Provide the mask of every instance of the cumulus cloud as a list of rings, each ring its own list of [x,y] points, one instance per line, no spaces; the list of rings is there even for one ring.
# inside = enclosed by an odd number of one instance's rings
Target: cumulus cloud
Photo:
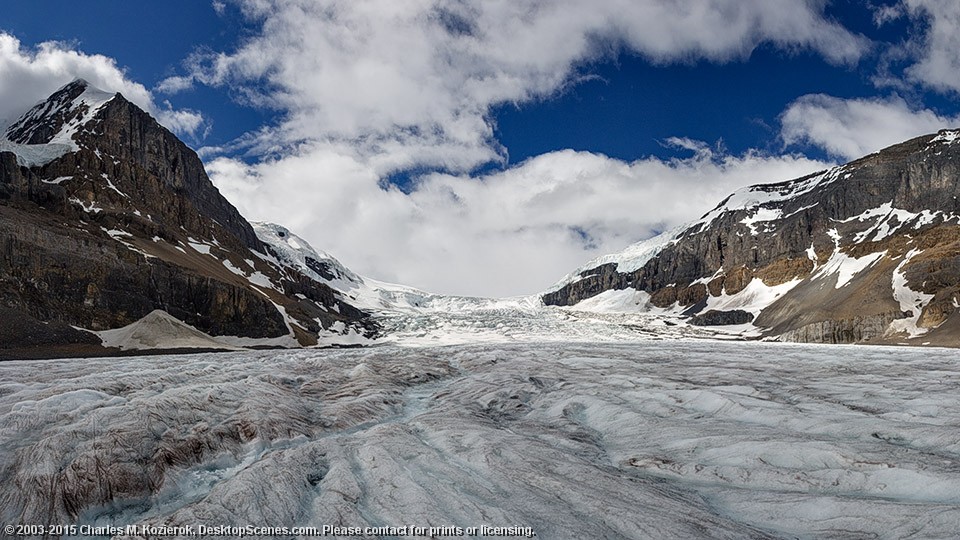
[[[181,134],[193,134],[204,122],[199,112],[173,109],[167,102],[162,108],[157,106],[151,93],[141,84],[131,81],[112,58],[96,54],[90,55],[74,49],[68,44],[52,41],[41,43],[32,49],[24,47],[17,38],[9,34],[0,32],[0,125],[5,125],[15,120],[33,105],[75,78],[83,78],[102,90],[121,92],[127,99],[156,116],[165,126]]]
[[[670,143],[694,152],[692,157],[673,160],[646,159],[629,163],[590,153],[567,151],[549,153],[479,178],[471,171],[490,163],[506,165],[508,152],[496,139],[492,107],[549,99],[588,75],[591,62],[609,60],[624,52],[641,55],[654,64],[745,60],[762,43],[787,51],[809,50],[836,64],[853,65],[871,44],[823,15],[826,0],[706,0],[695,2],[664,0],[562,0],[527,2],[508,0],[367,0],[234,0],[252,27],[251,36],[232,51],[198,51],[186,60],[185,71],[159,83],[157,91],[173,94],[197,84],[226,87],[240,103],[276,111],[278,120],[221,148],[229,152],[245,151],[254,164],[217,156],[218,148],[202,149],[211,175],[220,190],[250,218],[282,222],[363,274],[446,293],[498,295],[536,292],[593,256],[613,251],[705,212],[733,189],[749,183],[784,180],[822,168],[826,165],[796,156],[722,155],[695,141],[676,139]],[[446,171],[420,177],[406,193],[384,181],[393,173],[407,170]]]
[[[280,160],[267,161],[251,166],[230,158],[215,159],[207,166],[213,180],[224,195],[237,203],[242,213],[252,219],[281,222],[364,275],[444,293],[503,296],[532,293],[546,288],[567,272],[598,255],[613,252],[705,213],[733,190],[744,185],[785,180],[825,168],[830,164],[795,156],[769,156],[751,152],[737,157],[720,153],[697,141],[675,140],[684,155],[693,150],[693,156],[665,160],[650,158],[627,162],[592,153],[567,150],[540,155],[508,169],[476,178],[467,175],[433,174],[423,177],[408,194],[394,187],[383,189],[376,169],[354,157],[321,144]]]
[[[548,98],[576,80],[585,63],[627,50],[659,63],[705,60],[720,62],[745,58],[762,42],[784,49],[812,49],[834,63],[854,63],[870,44],[822,15],[825,0],[708,0],[684,3],[667,0],[599,0],[595,2],[564,0],[541,2],[437,0],[393,1],[238,0],[239,7],[259,32],[233,52],[197,52],[187,62],[187,72],[161,82],[158,91],[181,92],[192,84],[227,85],[242,103],[279,110],[284,120],[247,141],[256,153],[275,151],[279,145],[295,146],[305,142],[347,143],[367,158],[376,159],[380,173],[412,167],[440,168],[453,172],[468,171],[484,163],[506,161],[506,152],[495,140],[490,110],[493,105]]]
[[[960,93],[960,3],[953,0],[902,0],[895,4],[874,8],[874,20],[879,26],[906,16],[913,24],[914,30],[907,40],[890,48],[886,55],[886,60],[903,68],[902,73],[885,73],[886,69],[882,70],[877,82],[883,85],[919,84],[944,93]]]
[[[782,128],[781,135],[786,145],[800,143],[818,146],[834,156],[846,159],[854,159],[908,139],[947,128],[960,126],[960,116],[949,117],[940,115],[931,110],[912,108],[902,97],[844,99],[822,94],[810,94],[799,98],[789,105],[781,117]]]
[[[918,62],[906,69],[906,74],[911,80],[918,81],[942,91],[960,92],[960,3],[949,0],[906,0],[904,4],[912,15],[926,18],[928,25],[927,31],[921,42],[916,44],[919,50]]]
[[[209,124],[200,112],[188,109],[175,109],[168,100],[164,100],[161,107],[154,107],[152,114],[157,118],[158,122],[172,131],[181,135],[188,135],[192,138],[196,139],[205,137],[210,126]]]

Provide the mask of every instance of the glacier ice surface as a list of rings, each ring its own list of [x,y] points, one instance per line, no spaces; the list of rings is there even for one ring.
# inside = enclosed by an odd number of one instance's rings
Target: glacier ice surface
[[[540,538],[948,538],[960,530],[960,372],[953,350],[671,340],[610,343],[529,342],[420,347],[385,345],[356,350],[252,351],[173,356],[0,363],[0,523],[31,523],[278,526],[521,525],[532,527]]]

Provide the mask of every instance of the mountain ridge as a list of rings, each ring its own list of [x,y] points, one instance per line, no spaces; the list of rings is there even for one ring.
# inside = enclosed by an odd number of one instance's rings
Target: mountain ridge
[[[960,265],[955,253],[960,232],[960,143],[960,131],[943,129],[938,133],[914,138],[843,165],[786,182],[759,184],[736,191],[696,222],[627,249],[639,257],[608,255],[582,267],[542,294],[545,305],[571,306],[610,291],[635,291],[645,295],[637,303],[686,315],[744,308],[759,295],[769,293],[771,297],[749,309],[765,336],[804,341],[843,342],[903,342],[926,336],[946,344],[957,343],[949,332],[936,330],[955,314],[956,281],[951,281]],[[875,287],[884,282],[890,294],[868,294],[868,283]],[[832,279],[835,286],[829,292],[824,284]],[[934,258],[941,270],[930,267]],[[906,318],[913,323],[893,323]],[[931,297],[914,298],[918,292]]]
[[[419,340],[424,328],[466,328],[500,316],[530,328],[516,333],[526,335],[564,319],[564,313],[546,313],[553,306],[602,314],[632,313],[666,318],[651,325],[714,326],[719,330],[688,333],[697,336],[721,335],[794,341],[896,343],[960,346],[960,143],[960,130],[945,130],[906,141],[851,162],[796,179],[738,189],[698,220],[585,264],[542,293],[502,300],[439,295],[360,276],[281,225],[247,222],[210,181],[197,154],[121,94],[108,94],[78,79],[61,88],[5,129],[0,149],[0,317],[9,327],[0,340],[0,357],[23,355],[31,344],[76,354],[101,354],[165,346],[163,341],[207,348],[356,345],[382,335],[382,322]]]
[[[317,345],[335,326],[366,337],[376,334],[376,326],[365,313],[342,301],[337,292],[291,268],[271,262],[253,228],[210,182],[197,155],[149,115],[117,93],[112,95],[96,90],[84,81],[76,79],[30,110],[6,130],[7,140],[0,148],[0,304],[24,318],[46,324],[54,322],[97,332],[129,325],[158,309],[209,335],[266,340],[288,336],[290,346]],[[32,342],[24,337],[18,345],[26,347]]]

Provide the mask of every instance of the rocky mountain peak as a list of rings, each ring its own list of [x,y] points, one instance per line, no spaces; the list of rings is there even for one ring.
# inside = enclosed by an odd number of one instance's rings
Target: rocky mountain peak
[[[367,337],[375,330],[364,314],[347,303],[320,277],[274,257],[251,226],[211,183],[197,154],[147,113],[118,94],[105,93],[78,78],[23,115],[6,133],[8,140],[0,141],[0,308],[0,326],[21,319],[39,322],[29,328],[45,328],[43,322],[104,332],[134,324],[157,309],[232,348],[238,344],[295,346],[314,344],[331,334]],[[77,343],[75,334],[63,332],[48,339]],[[156,327],[149,319],[142,326]]]
[[[75,135],[86,123],[90,121],[101,107],[118,95],[105,92],[89,84],[86,80],[78,78],[63,86],[42,102],[36,105],[7,128],[5,138],[14,143],[26,145],[49,144],[64,144],[73,145]]]

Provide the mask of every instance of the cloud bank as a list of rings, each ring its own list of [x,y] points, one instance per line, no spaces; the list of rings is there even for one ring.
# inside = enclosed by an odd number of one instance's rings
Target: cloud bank
[[[952,0],[901,0],[893,3],[873,6],[874,23],[879,27],[901,20],[910,27],[904,41],[888,45],[881,52],[878,71],[872,78],[877,87],[895,89],[898,93],[882,96],[844,98],[820,94],[804,95],[789,104],[781,116],[781,137],[786,145],[806,144],[821,148],[835,158],[854,159],[908,139],[943,129],[960,127],[960,115],[944,114],[918,103],[917,94],[920,89],[929,89],[951,98],[960,97],[960,3]]]
[[[705,0],[687,3],[664,0],[539,1],[535,2],[436,0],[392,1],[240,0],[236,2],[258,32],[232,52],[198,52],[187,61],[187,73],[166,79],[157,88],[166,92],[182,91],[197,83],[230,87],[242,103],[278,110],[282,120],[245,140],[255,154],[284,154],[303,142],[340,145],[342,150],[371,164],[380,175],[408,168],[439,168],[454,172],[468,171],[484,163],[506,161],[506,150],[494,140],[491,106],[549,98],[577,81],[589,61],[612,58],[621,51],[642,55],[654,63],[739,60],[747,58],[758,45],[766,43],[788,50],[811,49],[833,63],[856,63],[870,43],[823,16],[824,0]]]
[[[921,30],[914,33],[903,43],[893,48],[889,55],[907,64],[901,77],[908,82],[922,85],[940,92],[955,94],[960,93],[960,3],[950,0],[902,0],[894,4],[875,8],[875,22],[880,25],[905,17]]]
[[[238,102],[274,112],[276,120],[220,149],[201,149],[213,181],[248,218],[281,222],[363,274],[446,293],[504,295],[536,292],[593,256],[610,252],[702,214],[733,190],[748,184],[791,179],[833,164],[789,154],[779,156],[756,152],[733,155],[681,137],[667,141],[681,157],[626,162],[587,152],[557,151],[510,165],[509,152],[495,138],[494,106],[549,100],[590,75],[591,64],[634,53],[654,64],[744,61],[759,45],[817,54],[834,65],[852,66],[878,46],[823,15],[827,0],[706,0],[681,4],[672,0],[564,0],[521,2],[502,0],[369,0],[236,0],[214,3],[215,10],[240,9],[250,26],[247,38],[230,51],[199,50],[186,60],[183,72],[160,82],[151,90],[130,79],[111,57],[83,53],[64,43],[46,42],[28,49],[10,34],[0,33],[0,119],[11,119],[77,75],[106,90],[120,91],[179,134],[195,134],[207,124],[199,112],[177,109],[162,98],[202,85],[225,88]],[[883,97],[844,98],[819,94],[803,95],[788,105],[779,119],[785,148],[800,144],[821,147],[834,159],[851,159],[920,134],[960,123],[960,119],[916,104],[909,92],[912,84],[950,95],[960,92],[960,3],[941,0],[904,0],[875,8],[878,26],[905,18],[914,26],[908,38],[882,52],[890,70],[876,80],[899,91]],[[385,180],[399,171],[443,171],[417,177],[402,191]]]
[[[798,156],[724,155],[693,141],[673,140],[695,155],[671,160],[645,159],[629,163],[586,152],[557,151],[478,176],[478,166],[509,163],[508,150],[496,141],[492,106],[549,99],[589,75],[590,62],[611,60],[621,53],[638,54],[654,64],[741,61],[762,43],[788,51],[810,50],[837,65],[853,65],[872,45],[823,15],[825,0],[707,0],[685,4],[666,0],[539,1],[535,2],[438,0],[390,1],[238,0],[232,4],[241,10],[255,31],[233,51],[199,51],[187,60],[185,71],[158,84],[157,91],[174,94],[199,84],[227,88],[241,103],[276,111],[278,121],[236,141],[228,150],[246,152],[246,160],[216,156],[219,149],[204,149],[211,177],[224,194],[249,218],[281,222],[363,274],[450,294],[508,295],[537,292],[593,256],[617,250],[707,211],[732,190],[750,183],[786,180],[827,166]],[[385,181],[391,174],[411,170],[447,171],[419,177],[405,192]]]
[[[798,156],[768,156],[751,152],[737,157],[716,152],[699,142],[673,141],[695,151],[693,156],[668,160],[649,158],[628,163],[590,152],[561,151],[540,155],[506,170],[478,177],[437,173],[422,178],[409,194],[394,187],[383,188],[378,175],[365,164],[325,147],[311,148],[302,154],[249,166],[224,157],[208,164],[213,181],[246,217],[280,221],[351,267],[375,278],[416,286],[443,293],[506,296],[540,291],[588,259],[610,252],[702,215],[735,189],[745,185],[791,179],[831,165]]]

